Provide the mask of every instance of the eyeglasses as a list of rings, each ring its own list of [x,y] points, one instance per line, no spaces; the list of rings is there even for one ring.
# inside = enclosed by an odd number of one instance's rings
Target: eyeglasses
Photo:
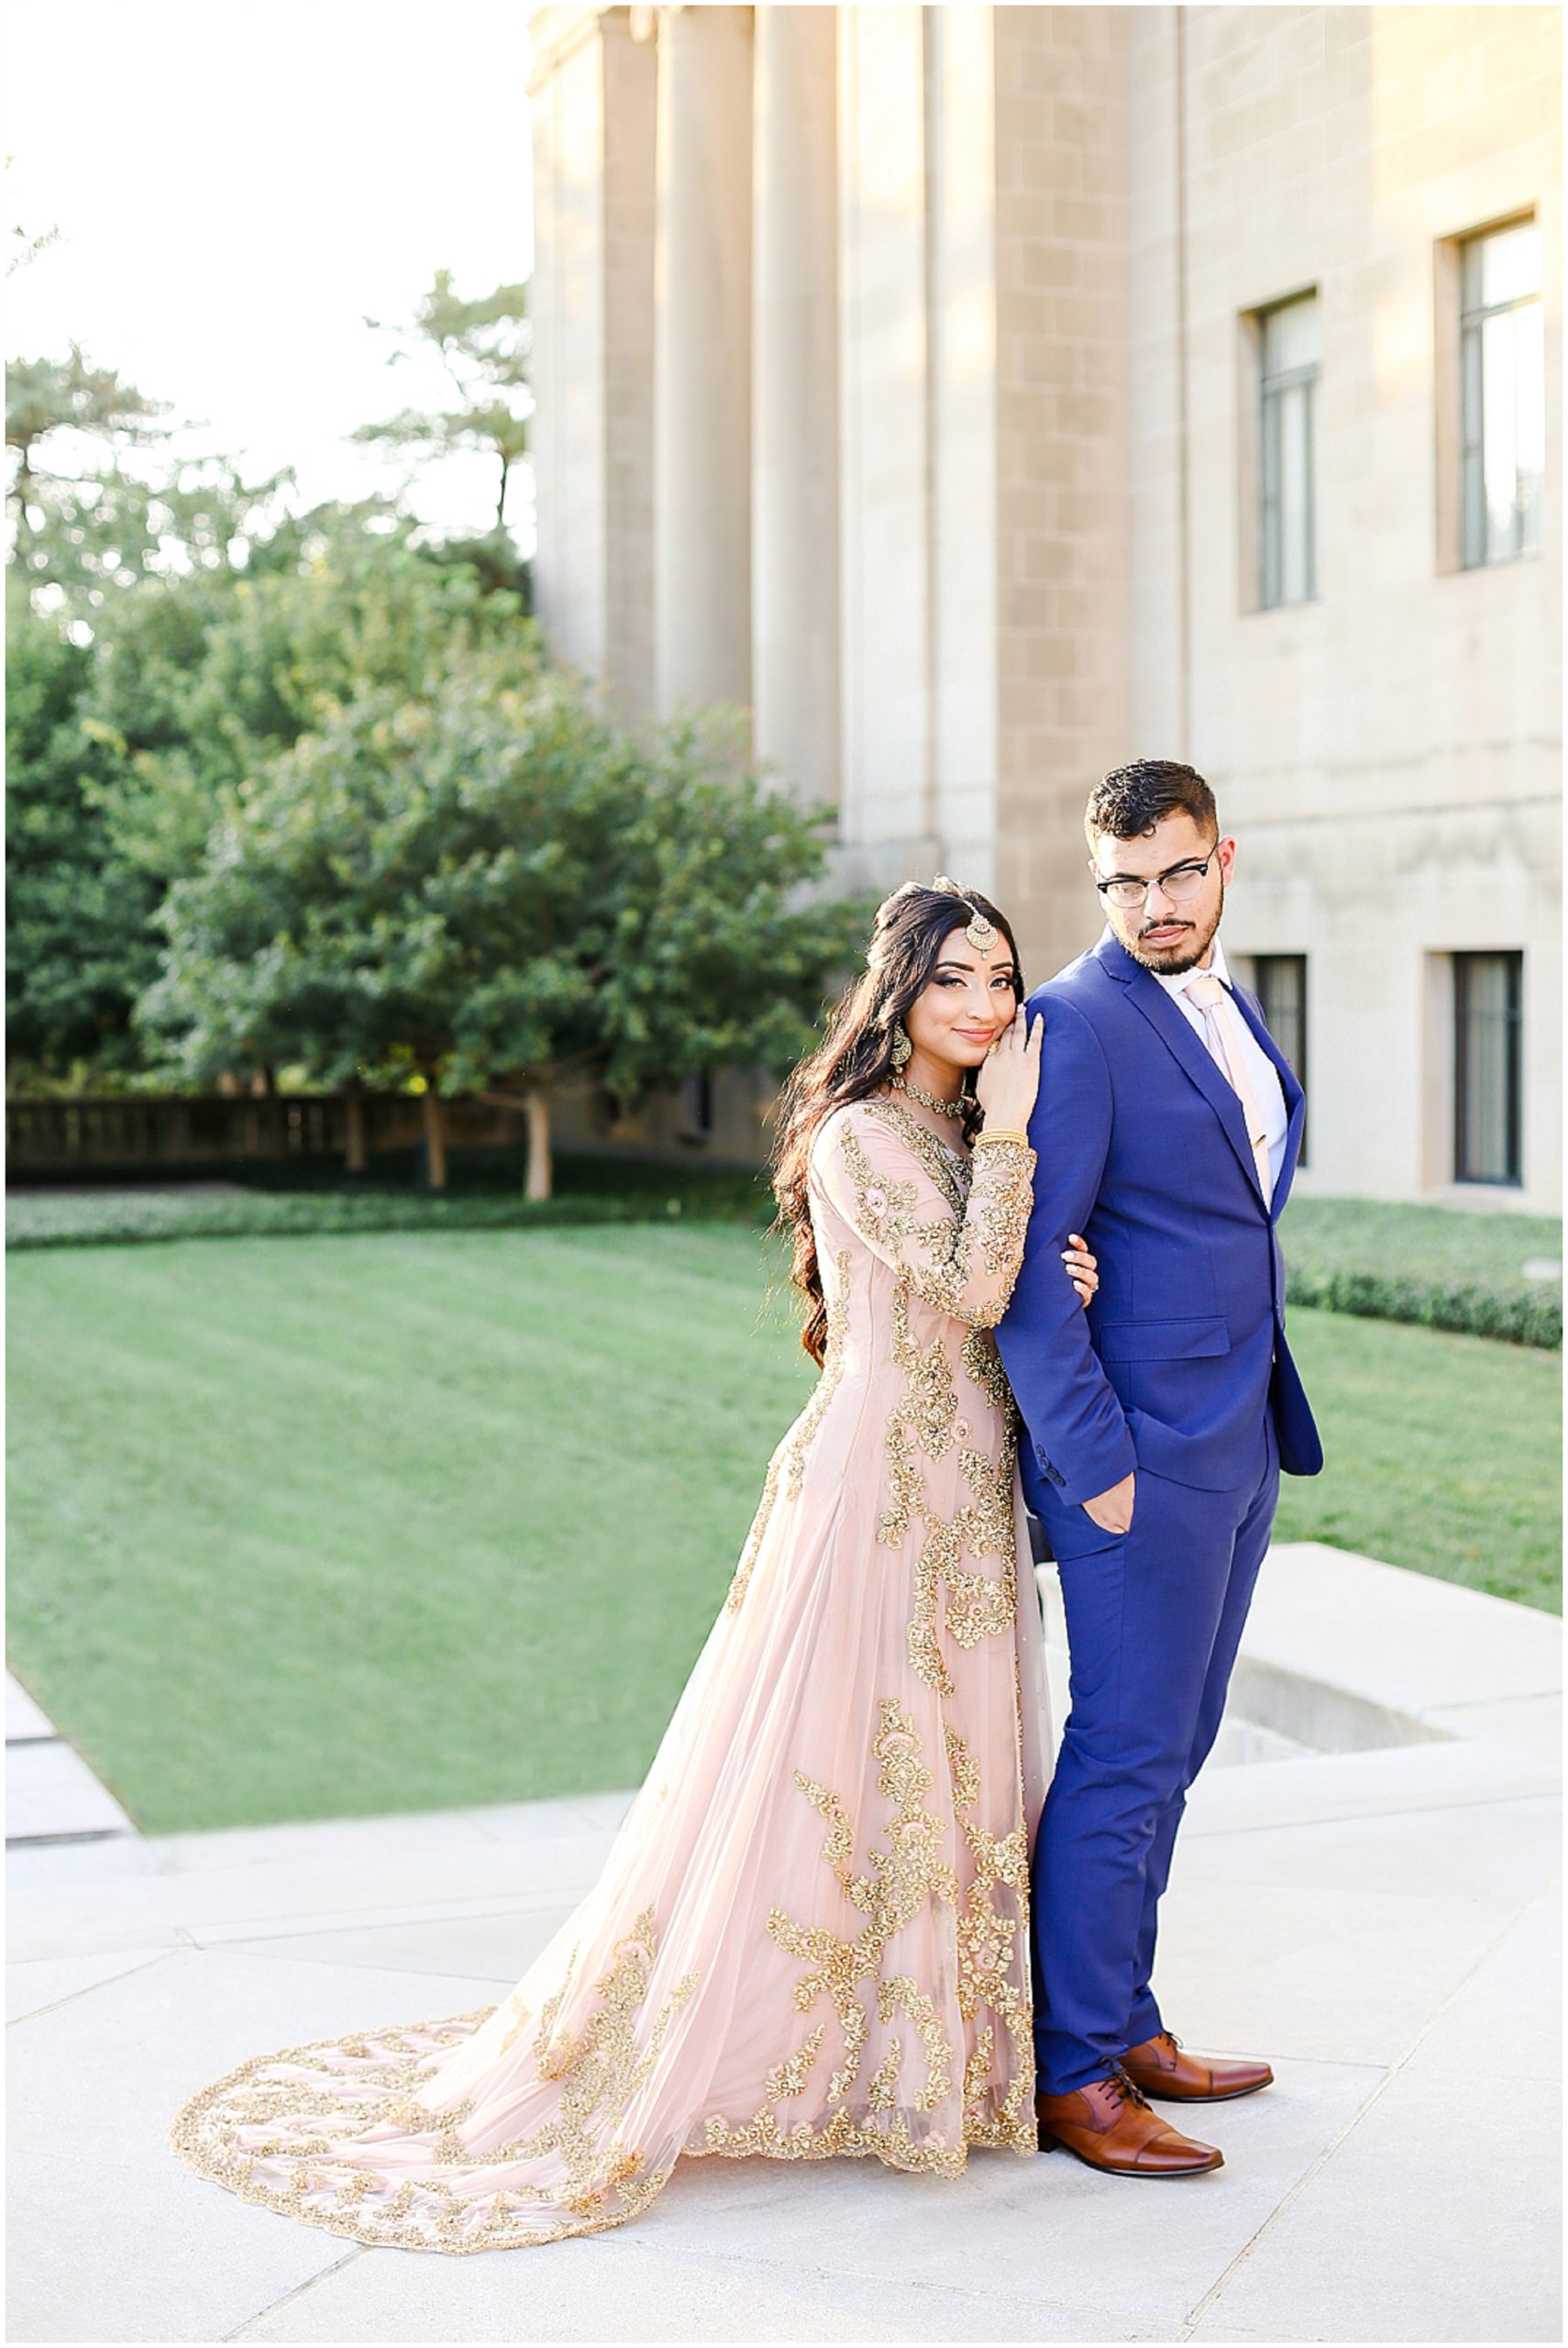
[[[1177,904],[1193,901],[1199,893],[1210,865],[1218,852],[1218,845],[1202,862],[1186,861],[1148,880],[1120,877],[1096,880],[1095,886],[1103,898],[1122,910],[1142,909],[1146,903],[1150,889],[1156,886],[1167,900]]]

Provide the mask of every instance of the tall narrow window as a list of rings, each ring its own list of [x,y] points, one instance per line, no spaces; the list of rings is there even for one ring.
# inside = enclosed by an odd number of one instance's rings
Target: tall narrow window
[[[1538,553],[1540,546],[1540,496],[1545,449],[1545,410],[1540,231],[1530,219],[1466,239],[1461,249],[1461,376],[1463,566],[1477,568]]]
[[[679,1138],[689,1145],[706,1144],[711,1141],[713,1128],[713,1092],[711,1072],[702,1070],[687,1078],[680,1086]]]
[[[1307,1084],[1307,957],[1299,955],[1258,955],[1252,958],[1253,983],[1270,1033],[1303,1089]],[[1307,1141],[1304,1128],[1298,1164],[1307,1164]]]
[[[1460,953],[1453,956],[1455,1140],[1454,1178],[1458,1181],[1517,1186],[1521,1180],[1521,1045],[1522,955],[1518,952]]]
[[[1259,448],[1260,602],[1265,609],[1316,600],[1319,591],[1316,503],[1318,472],[1319,388],[1321,367],[1321,329],[1319,299],[1314,292],[1262,312],[1258,317],[1260,388]]]

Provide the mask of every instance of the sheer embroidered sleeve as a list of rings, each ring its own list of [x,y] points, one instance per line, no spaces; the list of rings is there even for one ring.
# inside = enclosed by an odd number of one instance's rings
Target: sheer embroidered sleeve
[[[819,1177],[830,1203],[880,1259],[907,1277],[911,1288],[933,1308],[976,1327],[994,1327],[1005,1311],[1021,1265],[1032,1200],[1034,1151],[1021,1139],[983,1143],[974,1153],[968,1180],[928,1127],[897,1104],[871,1101],[837,1118],[819,1158]]]

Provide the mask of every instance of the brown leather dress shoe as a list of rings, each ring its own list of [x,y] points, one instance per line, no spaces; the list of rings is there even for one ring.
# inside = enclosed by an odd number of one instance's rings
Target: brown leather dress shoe
[[[1122,2055],[1122,2067],[1145,2096],[1160,2099],[1198,2102],[1222,2100],[1251,2094],[1272,2083],[1274,2075],[1267,2062],[1198,2057],[1186,2051],[1173,2034],[1165,2031]]]
[[[1222,2165],[1222,2154],[1216,2148],[1185,2137],[1156,2115],[1126,2072],[1121,2071],[1066,2095],[1037,2094],[1036,2108],[1040,2148],[1047,2152],[1061,2144],[1090,2166],[1113,2175],[1173,2177],[1204,2174]]]

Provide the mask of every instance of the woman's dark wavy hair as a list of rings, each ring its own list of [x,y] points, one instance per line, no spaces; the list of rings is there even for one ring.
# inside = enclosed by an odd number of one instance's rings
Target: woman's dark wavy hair
[[[781,1092],[771,1171],[778,1214],[774,1228],[792,1240],[791,1282],[807,1301],[801,1346],[820,1366],[825,1354],[827,1318],[808,1201],[808,1170],[812,1145],[822,1124],[837,1108],[872,1096],[893,1072],[892,1046],[902,1015],[930,982],[944,939],[979,914],[1003,935],[1013,956],[1015,987],[1021,1000],[1022,981],[1013,930],[998,908],[976,889],[949,890],[909,881],[882,903],[873,923],[866,971],[847,988],[832,1013],[821,1047],[796,1067]],[[966,1135],[977,1126],[981,1114],[970,1074],[964,1079]]]

